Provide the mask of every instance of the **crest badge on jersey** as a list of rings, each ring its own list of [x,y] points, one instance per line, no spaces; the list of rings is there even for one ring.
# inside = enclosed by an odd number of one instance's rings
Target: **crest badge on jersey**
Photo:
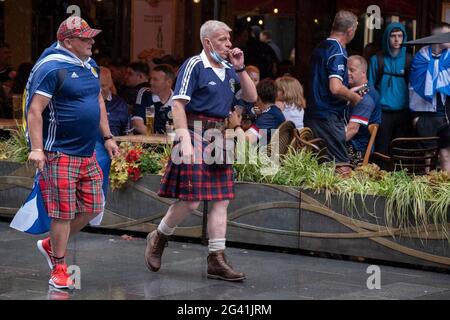
[[[92,66],[91,71],[95,78],[98,78],[98,74],[97,70],[93,67]]]

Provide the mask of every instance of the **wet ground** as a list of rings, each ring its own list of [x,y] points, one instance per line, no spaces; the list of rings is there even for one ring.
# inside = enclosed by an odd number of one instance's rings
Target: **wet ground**
[[[144,263],[145,238],[125,239],[119,236],[88,233],[81,233],[71,240],[68,250],[67,259],[68,264],[79,266],[81,273],[81,289],[69,291],[54,290],[48,285],[49,275],[49,268],[44,258],[36,249],[36,241],[41,238],[18,232],[9,228],[8,224],[0,222],[0,299],[38,300],[57,299],[90,300],[202,300],[206,299],[219,300],[259,300],[362,299],[388,300],[393,299],[443,299],[450,300],[450,275],[439,273],[385,266],[381,266],[380,281],[381,289],[369,290],[367,286],[369,264],[274,252],[233,248],[227,248],[227,254],[233,266],[247,274],[247,280],[242,283],[230,283],[206,278],[207,247],[197,244],[171,241],[164,254],[162,269],[157,273],[149,272]],[[376,285],[375,280],[368,282]]]

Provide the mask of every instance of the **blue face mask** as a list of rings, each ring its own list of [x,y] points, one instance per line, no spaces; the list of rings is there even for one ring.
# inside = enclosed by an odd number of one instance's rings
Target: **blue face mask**
[[[223,65],[226,67],[231,68],[232,66],[232,64],[221,56],[214,48],[211,41],[208,39],[210,42],[211,46],[213,50],[210,52],[210,56],[218,63]]]

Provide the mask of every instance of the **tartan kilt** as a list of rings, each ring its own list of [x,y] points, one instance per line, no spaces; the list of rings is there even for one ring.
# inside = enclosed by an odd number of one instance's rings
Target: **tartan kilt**
[[[219,166],[206,164],[203,160],[202,163],[186,164],[184,163],[176,164],[169,160],[162,180],[158,194],[160,197],[173,198],[185,201],[204,201],[202,200],[215,201],[232,200],[235,198],[233,177],[233,165]],[[191,133],[192,142],[194,142],[193,134]],[[205,144],[202,144],[204,149]]]

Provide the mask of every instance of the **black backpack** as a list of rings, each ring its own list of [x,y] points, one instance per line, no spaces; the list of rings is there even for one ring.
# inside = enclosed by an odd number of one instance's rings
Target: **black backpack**
[[[378,66],[378,70],[376,79],[375,84],[375,88],[379,89],[380,83],[384,75],[387,75],[395,77],[400,77],[405,79],[403,80],[405,80],[407,87],[409,82],[410,68],[413,57],[410,53],[406,53],[405,70],[404,74],[396,73],[385,72],[384,69],[384,54],[381,50],[380,52],[376,53],[376,55]]]

